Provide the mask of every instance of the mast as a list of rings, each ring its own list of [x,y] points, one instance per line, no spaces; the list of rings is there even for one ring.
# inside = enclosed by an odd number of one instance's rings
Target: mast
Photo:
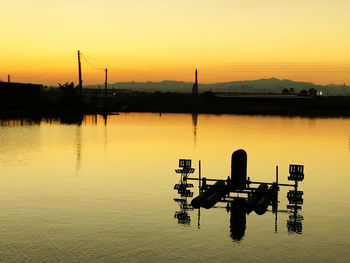
[[[198,72],[196,68],[195,73],[195,84],[198,85],[198,77],[197,79]]]
[[[196,68],[195,73],[195,83],[193,85],[192,93],[194,96],[198,96],[198,77],[197,79],[198,72]]]

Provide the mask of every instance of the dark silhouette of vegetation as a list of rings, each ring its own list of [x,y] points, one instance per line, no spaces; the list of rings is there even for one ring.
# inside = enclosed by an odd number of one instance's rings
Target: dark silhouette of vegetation
[[[162,92],[158,91],[153,93],[141,92],[135,92],[123,90],[109,90],[106,94],[104,90],[92,89],[83,89],[82,93],[79,89],[74,87],[73,83],[67,83],[62,85],[57,89],[42,89],[41,94],[35,97],[35,107],[28,108],[33,102],[21,105],[20,103],[9,104],[4,97],[1,101],[5,102],[0,104],[0,115],[4,116],[15,115],[55,115],[70,112],[76,112],[80,114],[89,114],[115,112],[125,111],[130,112],[161,112],[186,113],[242,114],[284,115],[317,116],[350,116],[350,97],[342,96],[325,97],[321,96],[317,96],[317,89],[310,89],[307,94],[305,89],[301,91],[296,95],[290,95],[291,89],[287,95],[269,94],[242,94],[218,93],[206,91],[194,97],[191,93]],[[16,92],[20,94],[21,102],[27,98],[22,95],[21,87]],[[27,89],[22,93],[27,94]],[[11,97],[14,101],[17,97]],[[7,86],[4,89],[8,90]]]
[[[212,92],[210,91],[206,91],[202,93],[202,97],[206,99],[213,99],[215,96],[216,95]]]
[[[305,90],[304,90],[300,91],[301,92],[297,95],[302,96],[308,96],[308,92]]]

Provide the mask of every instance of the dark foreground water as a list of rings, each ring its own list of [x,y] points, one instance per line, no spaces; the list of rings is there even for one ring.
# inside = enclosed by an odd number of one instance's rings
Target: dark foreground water
[[[318,119],[250,116],[167,114],[123,114],[108,117],[106,126],[103,117],[85,116],[80,124],[73,121],[51,120],[15,120],[1,121],[0,130],[0,262],[350,262],[350,119]],[[287,224],[290,214],[286,213],[286,193],[289,189],[282,188],[280,194],[279,212],[277,216],[269,211],[260,217],[254,213],[247,215],[244,236],[240,241],[233,237],[230,216],[223,203],[210,210],[201,209],[199,222],[198,210],[187,211],[191,221],[181,223],[173,216],[181,207],[172,199],[178,197],[172,186],[180,180],[174,171],[180,158],[191,158],[196,169],[201,159],[203,176],[223,179],[230,175],[230,158],[233,151],[242,148],[248,152],[248,175],[252,180],[273,182],[275,175],[275,166],[279,165],[280,181],[287,183],[288,165],[294,163],[305,165],[305,179],[299,186],[304,192],[304,204],[299,214],[304,217],[298,230],[288,229]]]

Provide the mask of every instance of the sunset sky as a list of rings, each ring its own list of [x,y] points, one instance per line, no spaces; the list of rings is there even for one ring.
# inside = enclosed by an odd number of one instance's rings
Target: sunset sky
[[[102,83],[104,79],[104,72],[91,67],[87,62],[98,68],[109,68],[109,83],[125,81],[193,80],[193,72],[196,67],[199,71],[199,81],[203,83],[276,77],[325,84],[331,83],[350,84],[350,0],[344,0],[178,0],[28,0],[1,1],[0,80],[7,81],[7,73],[11,75],[12,81],[52,84],[77,81],[77,50],[80,49],[87,61],[82,59],[83,78],[84,84]]]

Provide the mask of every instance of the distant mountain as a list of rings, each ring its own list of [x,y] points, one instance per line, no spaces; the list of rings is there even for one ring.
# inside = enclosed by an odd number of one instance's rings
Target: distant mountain
[[[334,96],[337,95],[345,95],[350,96],[350,86],[330,84],[331,85],[317,85],[311,82],[300,82],[289,80],[282,80],[275,78],[271,78],[269,79],[250,80],[242,81],[221,82],[217,83],[203,84],[199,83],[199,92],[211,91],[214,92],[226,92],[249,93],[282,93],[282,90],[286,88],[288,89],[293,88],[297,93],[304,89],[308,91],[311,87],[318,91],[322,91],[324,95]],[[159,82],[120,82],[109,84],[109,88],[124,89],[136,91],[151,92],[176,92],[191,93],[193,83],[180,81],[170,81],[167,80]],[[93,85],[83,86],[86,88],[104,88],[103,84],[99,85]]]

